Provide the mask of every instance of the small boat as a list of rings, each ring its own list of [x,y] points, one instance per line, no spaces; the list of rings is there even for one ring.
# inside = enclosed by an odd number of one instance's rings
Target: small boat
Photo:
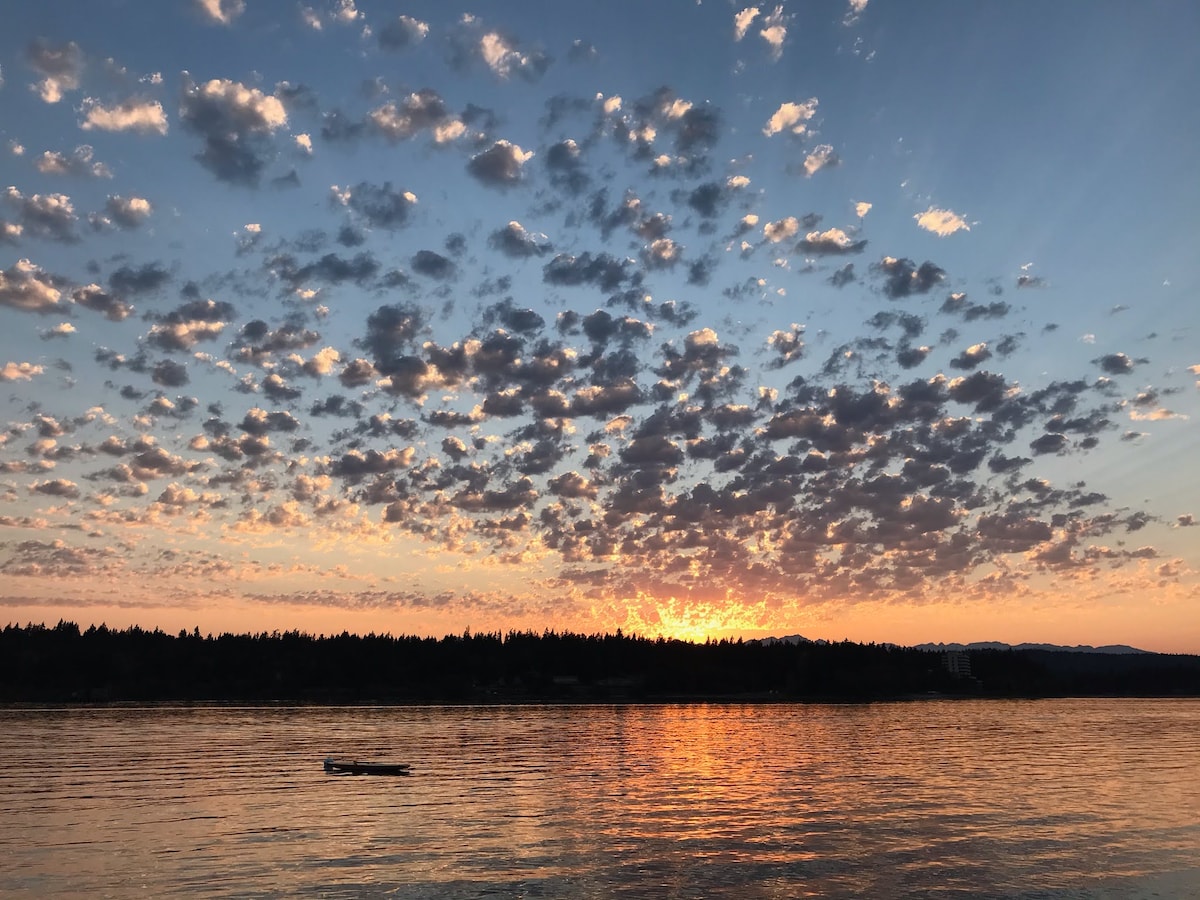
[[[406,763],[393,764],[387,763],[369,763],[354,761],[342,761],[326,758],[324,762],[324,771],[329,774],[348,775],[409,775],[411,766]]]

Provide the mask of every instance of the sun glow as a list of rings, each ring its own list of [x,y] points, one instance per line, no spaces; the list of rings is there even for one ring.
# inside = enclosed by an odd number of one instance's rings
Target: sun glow
[[[636,597],[627,601],[627,608],[617,605],[622,612],[624,621],[614,623],[628,632],[654,638],[672,638],[699,643],[760,631],[769,625],[764,609],[758,606],[739,602],[733,597],[723,596],[707,598],[692,596],[678,596],[658,597],[640,592]]]

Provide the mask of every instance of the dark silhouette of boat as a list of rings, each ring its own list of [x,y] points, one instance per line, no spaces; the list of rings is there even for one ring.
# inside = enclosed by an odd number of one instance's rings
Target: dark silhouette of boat
[[[409,775],[411,766],[407,763],[392,764],[388,763],[369,763],[354,761],[341,761],[326,757],[324,761],[324,771],[329,774],[346,775],[389,775],[394,776]]]

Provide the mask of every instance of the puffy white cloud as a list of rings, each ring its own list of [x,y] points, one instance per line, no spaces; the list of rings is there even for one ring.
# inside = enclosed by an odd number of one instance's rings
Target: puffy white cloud
[[[799,233],[800,223],[796,217],[787,217],[783,219],[765,224],[763,228],[764,238],[773,243],[777,243],[794,236]],[[743,221],[748,220],[751,216],[747,216]],[[753,218],[757,221],[757,217]]]
[[[333,20],[341,24],[349,25],[364,19],[365,17],[363,13],[357,9],[355,0],[337,0],[332,16]]]
[[[842,23],[847,26],[855,24],[867,6],[870,0],[849,0],[847,11]]]
[[[229,25],[244,12],[245,6],[244,0],[196,0],[196,8],[212,22],[224,25]]]
[[[43,374],[44,370],[43,366],[25,362],[18,363],[9,361],[0,370],[0,381],[7,381],[30,380],[35,376]]]
[[[763,135],[771,136],[786,130],[798,135],[804,134],[808,128],[808,123],[816,113],[818,102],[817,97],[813,97],[801,103],[787,102],[783,103],[771,117],[763,129]]]
[[[86,98],[81,107],[84,117],[79,126],[84,130],[96,129],[114,132],[129,131],[141,133],[166,135],[168,131],[168,121],[163,107],[158,101],[136,98],[129,98],[113,106],[106,106],[94,98]]]
[[[20,259],[7,270],[0,270],[0,307],[8,307],[28,312],[47,313],[56,313],[60,311],[61,291],[53,285],[53,281],[42,269],[27,259]]]
[[[496,32],[488,32],[481,37],[479,43],[479,53],[483,60],[494,73],[504,79],[515,73],[534,81],[541,76],[549,64],[548,58],[538,51],[522,52],[507,38]]]
[[[201,128],[204,124],[198,121],[208,115],[217,120],[213,125],[231,125],[248,132],[268,133],[286,125],[288,120],[286,109],[278,97],[228,79],[212,79],[199,85],[185,78],[184,102],[180,117],[192,119]]]
[[[913,216],[919,227],[942,237],[948,236],[961,230],[970,231],[970,224],[961,216],[950,209],[941,209],[931,206],[926,211]]]
[[[758,7],[748,7],[735,14],[734,21],[734,41],[742,41],[754,20],[761,13]]]
[[[128,197],[123,197],[119,195],[110,195],[107,199],[105,206],[106,212],[117,225],[123,228],[133,228],[145,221],[153,212],[152,204],[144,198],[134,196]]]
[[[873,205],[872,203],[861,201],[855,202],[855,212],[859,219],[864,218],[871,209]]]
[[[760,32],[762,39],[769,45],[772,58],[777,60],[781,56],[787,33],[786,19],[784,15],[782,6],[777,6],[773,12],[764,18],[763,22],[764,26]]]
[[[837,165],[839,160],[832,147],[827,144],[817,145],[806,158],[803,167],[807,178],[824,168]]]
[[[54,151],[45,151],[37,160],[35,164],[40,173],[50,175],[70,175],[103,178],[112,178],[112,172],[103,162],[93,161],[94,152],[91,145],[78,145],[70,155]]]

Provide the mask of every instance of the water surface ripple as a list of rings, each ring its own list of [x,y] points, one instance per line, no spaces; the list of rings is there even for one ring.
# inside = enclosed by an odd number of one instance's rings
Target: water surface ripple
[[[1082,898],[1200,897],[1200,702],[1189,700],[1055,700],[1051,701],[939,701],[862,705],[750,705],[229,709],[109,708],[0,711],[0,897],[499,897],[965,897]],[[320,761],[328,755],[412,763],[409,778],[325,776]]]

